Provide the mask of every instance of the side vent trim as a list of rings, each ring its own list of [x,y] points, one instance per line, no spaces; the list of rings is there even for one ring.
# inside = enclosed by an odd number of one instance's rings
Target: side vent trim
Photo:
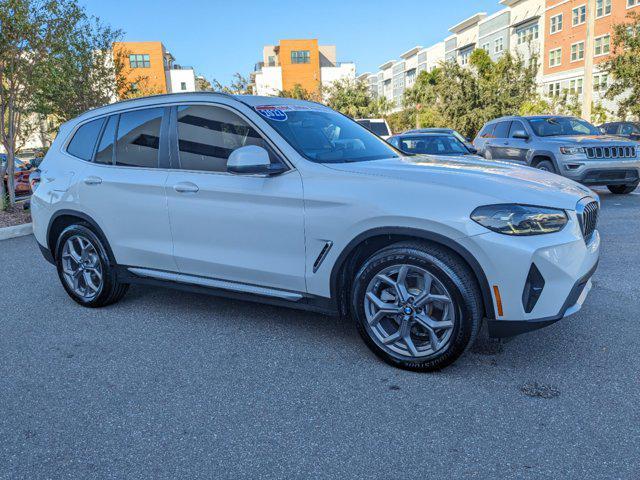
[[[331,249],[333,245],[333,241],[326,241],[326,242],[317,258],[314,263],[313,268],[313,273],[316,273],[322,264]]]

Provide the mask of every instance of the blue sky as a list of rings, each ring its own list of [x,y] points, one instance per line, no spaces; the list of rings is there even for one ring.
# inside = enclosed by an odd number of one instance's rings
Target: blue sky
[[[376,70],[379,65],[416,45],[428,46],[439,41],[449,34],[448,28],[478,11],[493,13],[502,7],[496,0],[325,0],[314,2],[300,2],[288,0],[199,1],[193,0],[80,0],[90,13],[97,15],[106,22],[125,31],[124,39],[130,41],[161,40],[181,65],[192,65],[209,80],[215,78],[224,83],[228,83],[235,71],[247,75],[261,58],[263,45],[272,44],[283,38],[317,38],[321,44],[336,44],[338,61],[356,61],[358,73]]]

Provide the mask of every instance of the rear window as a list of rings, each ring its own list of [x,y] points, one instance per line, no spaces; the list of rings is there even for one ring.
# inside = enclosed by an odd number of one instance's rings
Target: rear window
[[[83,125],[77,130],[67,148],[67,152],[72,155],[81,159],[89,161],[92,159],[93,153],[104,119],[102,118],[87,123]]]
[[[390,133],[385,123],[383,122],[370,122],[369,126],[366,128],[368,128],[374,133],[379,136],[386,136],[390,135]]]

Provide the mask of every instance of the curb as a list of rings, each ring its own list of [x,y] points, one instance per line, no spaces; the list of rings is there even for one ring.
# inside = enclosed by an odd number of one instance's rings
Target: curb
[[[20,237],[29,235],[33,233],[33,227],[31,222],[26,224],[12,226],[8,227],[0,228],[0,240],[3,240]]]

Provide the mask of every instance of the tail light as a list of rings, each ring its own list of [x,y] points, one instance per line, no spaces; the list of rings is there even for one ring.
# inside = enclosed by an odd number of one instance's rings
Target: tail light
[[[29,178],[29,184],[32,192],[34,192],[39,185],[40,183],[41,177],[41,173],[39,169],[35,169],[30,173]]]

